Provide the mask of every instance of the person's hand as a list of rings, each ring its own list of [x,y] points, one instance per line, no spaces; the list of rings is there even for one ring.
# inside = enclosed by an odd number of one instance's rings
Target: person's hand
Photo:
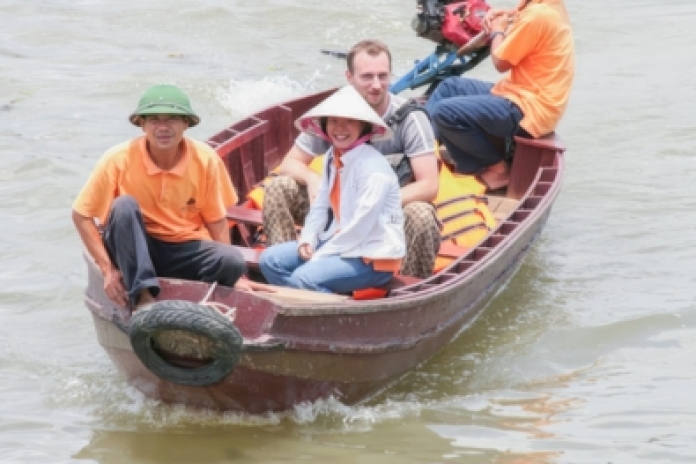
[[[499,32],[505,32],[510,24],[510,16],[506,15],[502,15],[493,19],[490,23],[490,33]]]
[[[313,203],[318,193],[321,183],[321,179],[316,173],[312,172],[312,173],[306,180],[306,186],[310,203]]]
[[[486,13],[483,20],[481,24],[484,31],[488,34],[490,34],[491,30],[492,21],[498,17],[503,14],[503,10],[499,9],[489,9]]]
[[[110,299],[121,306],[126,306],[128,302],[127,294],[123,284],[122,275],[118,269],[112,266],[103,274],[104,281],[104,285],[103,287],[105,292]]]
[[[310,260],[313,254],[313,250],[310,244],[306,243],[303,244],[298,247],[298,252],[302,260],[306,261]]]
[[[509,22],[509,18],[514,15],[515,10],[494,9],[490,9],[486,14],[482,22],[482,26],[488,35],[489,34],[496,31],[504,31],[507,27],[507,23]],[[505,21],[505,25],[501,28],[496,28],[494,23],[501,20],[502,17]]]
[[[235,283],[234,288],[238,290],[249,291],[259,291],[271,293],[275,293],[276,289],[267,284],[258,283],[248,279],[247,277],[243,276]]]

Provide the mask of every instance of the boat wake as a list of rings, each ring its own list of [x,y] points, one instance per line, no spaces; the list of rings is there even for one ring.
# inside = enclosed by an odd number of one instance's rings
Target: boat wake
[[[375,405],[345,405],[335,398],[300,404],[287,412],[257,415],[239,412],[224,412],[191,408],[181,405],[170,405],[148,398],[104,365],[105,369],[72,375],[54,383],[49,396],[49,403],[56,409],[82,409],[90,422],[96,419],[102,428],[111,430],[136,429],[140,428],[178,430],[190,428],[235,426],[250,427],[265,427],[275,425],[299,425],[320,432],[366,432],[384,422],[419,416],[422,410],[433,406],[413,400],[383,401]]]

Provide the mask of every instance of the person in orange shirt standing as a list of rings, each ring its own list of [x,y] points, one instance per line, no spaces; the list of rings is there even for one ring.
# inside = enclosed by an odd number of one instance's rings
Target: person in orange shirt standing
[[[99,162],[73,204],[73,221],[86,248],[103,274],[105,294],[118,305],[134,308],[154,301],[160,290],[157,276],[214,282],[249,290],[256,286],[249,281],[239,280],[247,270],[240,251],[230,245],[230,236],[225,209],[237,203],[237,195],[222,162],[213,149],[203,143],[184,137],[184,130],[199,123],[200,119],[194,112],[185,93],[173,85],[156,85],[145,91],[129,121],[143,130],[145,135],[109,149]],[[101,235],[95,220],[104,228]]]
[[[515,135],[538,138],[554,131],[567,106],[574,74],[574,47],[570,22],[562,0],[522,0],[515,10],[490,10],[484,21],[484,28],[489,34],[492,61],[497,70],[507,75],[496,84],[460,77],[447,78],[437,87],[426,104],[438,139],[444,143],[459,172],[478,175],[490,191],[504,187],[509,183],[509,171],[502,143],[496,143],[496,139],[510,140]]]

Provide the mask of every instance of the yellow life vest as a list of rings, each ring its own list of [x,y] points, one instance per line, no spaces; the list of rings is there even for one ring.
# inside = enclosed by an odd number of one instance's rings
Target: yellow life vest
[[[473,176],[453,173],[443,162],[439,171],[439,192],[433,203],[436,208],[438,217],[443,225],[441,232],[442,242],[441,250],[436,259],[433,271],[438,272],[448,265],[455,259],[455,255],[459,255],[482,240],[496,226],[496,221],[487,204],[484,194],[486,187]],[[439,159],[439,147],[436,147],[436,153]]]

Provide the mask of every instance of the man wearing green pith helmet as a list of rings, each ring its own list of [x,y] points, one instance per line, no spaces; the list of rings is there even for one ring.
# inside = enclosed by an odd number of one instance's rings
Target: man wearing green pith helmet
[[[239,251],[230,245],[230,238],[225,209],[237,203],[237,195],[220,158],[207,144],[185,137],[184,131],[200,122],[186,94],[175,85],[154,85],[145,91],[129,120],[142,129],[144,135],[111,148],[102,157],[73,204],[73,221],[86,248],[102,272],[105,294],[117,304],[134,308],[153,301],[160,291],[158,276],[213,282],[248,290],[260,287],[241,277],[246,273],[246,265]],[[101,235],[94,219],[104,227]]]

